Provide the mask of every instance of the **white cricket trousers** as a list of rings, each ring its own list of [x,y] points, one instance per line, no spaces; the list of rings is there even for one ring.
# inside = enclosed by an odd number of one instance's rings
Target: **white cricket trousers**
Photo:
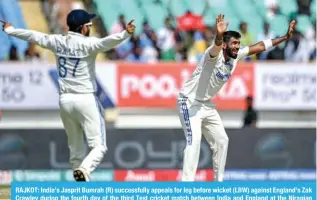
[[[89,174],[95,170],[102,160],[107,150],[106,139],[106,131],[103,108],[96,96],[91,93],[89,94],[62,94],[59,101],[61,118],[65,129],[68,141],[68,145],[70,152],[70,162],[72,169],[79,168],[83,168]],[[85,136],[90,150],[87,156],[85,154],[84,136]]]
[[[226,161],[228,145],[229,140],[219,115],[215,108],[213,106],[211,102],[205,102],[205,103],[194,100],[191,100],[180,95],[177,101],[180,121],[184,131],[186,139],[186,146],[184,150],[183,164],[182,177],[182,181],[194,181],[196,173],[199,160],[201,139],[203,134],[210,147],[213,152],[212,160],[213,160],[214,181],[222,182],[224,178],[224,173]]]

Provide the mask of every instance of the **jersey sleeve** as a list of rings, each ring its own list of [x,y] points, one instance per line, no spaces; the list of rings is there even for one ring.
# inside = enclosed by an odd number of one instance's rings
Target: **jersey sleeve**
[[[91,52],[99,53],[100,52],[104,52],[109,50],[115,47],[122,42],[130,37],[131,36],[126,30],[119,33],[113,34],[103,38],[91,38],[90,42],[87,44],[89,45],[88,50],[89,48]]]
[[[213,43],[212,45],[208,47],[205,51],[205,61],[208,61],[213,63],[216,62],[221,53],[221,49],[217,56],[213,57],[211,57],[211,51],[215,49],[213,48],[217,48],[215,44]]]
[[[242,60],[246,58],[248,55],[249,51],[249,47],[247,46],[245,47],[243,47],[239,49],[238,54],[237,60],[238,58],[238,60]]]
[[[55,44],[53,35],[50,35],[39,32],[33,30],[21,29],[13,28],[15,27],[11,26],[7,28],[6,27],[5,31],[8,35],[13,36],[20,39],[33,43],[34,43],[42,47],[47,49],[54,50],[56,45]]]
[[[216,45],[214,40],[213,40],[209,47],[206,49],[205,54],[206,55],[208,59],[216,60],[217,56],[218,58],[221,53],[222,49],[222,45],[220,46],[218,46]],[[215,53],[218,54],[214,57],[211,57],[212,51],[215,55]]]

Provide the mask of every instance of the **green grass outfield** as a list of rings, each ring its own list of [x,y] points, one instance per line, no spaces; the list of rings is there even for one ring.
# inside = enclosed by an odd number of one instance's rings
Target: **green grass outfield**
[[[0,185],[0,198],[1,200],[4,199],[10,199],[10,185]]]

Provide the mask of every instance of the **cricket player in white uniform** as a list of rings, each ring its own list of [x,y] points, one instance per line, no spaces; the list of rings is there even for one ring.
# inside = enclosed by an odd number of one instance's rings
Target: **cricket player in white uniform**
[[[285,36],[274,39],[265,40],[252,45],[240,49],[240,33],[233,31],[227,31],[228,22],[224,23],[224,15],[220,14],[216,20],[216,27],[217,33],[214,44],[207,48],[197,67],[190,78],[186,81],[181,89],[177,100],[179,116],[185,135],[187,143],[184,152],[182,177],[182,181],[194,181],[199,159],[201,138],[203,134],[213,153],[213,158],[214,181],[223,182],[229,140],[219,115],[215,108],[214,104],[211,100],[231,76],[236,66],[238,61],[248,56],[262,52],[289,39],[292,35],[296,22],[292,21],[289,26],[288,32]]]
[[[50,35],[34,31],[14,28],[11,24],[1,20],[4,24],[3,29],[7,34],[36,44],[44,48],[51,50],[56,56],[57,67],[59,75],[59,89],[60,97],[59,102],[61,114],[61,118],[67,135],[70,152],[70,161],[73,171],[73,176],[76,181],[89,181],[89,176],[101,162],[107,150],[104,115],[103,109],[99,101],[95,96],[96,88],[95,62],[97,54],[108,50],[116,46],[131,36],[136,27],[132,24],[133,20],[127,24],[126,28],[123,32],[103,38],[88,37],[90,33],[91,21],[96,15],[90,14],[83,10],[72,10],[67,17],[67,23],[69,27],[69,32],[64,35]],[[88,145],[91,150],[87,156],[85,155],[84,140],[85,135]]]

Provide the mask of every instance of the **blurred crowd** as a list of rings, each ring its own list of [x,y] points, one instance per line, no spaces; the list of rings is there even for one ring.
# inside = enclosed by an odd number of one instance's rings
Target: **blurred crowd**
[[[266,52],[261,55],[259,59],[281,59],[292,62],[307,62],[312,61],[316,59],[316,19],[314,19],[313,25],[304,31],[300,31],[296,30],[293,36],[286,44],[282,44],[278,46],[270,52]],[[310,17],[313,16],[311,7],[313,6],[313,9],[316,9],[314,5],[312,5],[312,0],[296,0],[298,8],[296,12],[291,13],[288,20],[296,19],[296,15],[306,15]],[[280,13],[280,8],[278,4],[278,0],[264,0],[268,11],[267,15],[267,19],[274,20],[274,17]],[[274,31],[271,31],[269,25],[265,22],[264,27],[265,32],[259,35],[257,39],[260,40],[275,37]]]
[[[29,43],[29,45],[27,49],[24,53],[23,58],[24,61],[37,61],[41,60],[40,54],[39,53],[36,49],[36,45],[33,43]],[[9,56],[8,60],[11,61],[21,61],[22,59],[19,55],[17,51],[17,50],[16,46],[12,45],[10,49]]]
[[[165,18],[164,26],[155,32],[146,21],[143,24],[142,31],[140,35],[135,35],[129,40],[118,46],[115,50],[115,54],[111,54],[110,59],[117,60],[122,60],[136,62],[149,62],[151,63],[161,61],[179,61],[198,62],[204,52],[213,42],[216,32],[215,26],[208,26],[203,30],[183,31],[174,26],[171,18]],[[296,31],[293,36],[289,41],[253,57],[246,58],[245,61],[256,60],[284,60],[292,62],[308,62],[316,59],[316,29],[312,27],[304,33]],[[245,22],[241,22],[238,30],[241,34],[241,46],[247,46],[263,40],[278,37],[270,27],[269,22],[264,22],[263,27],[264,32],[258,35],[254,35],[248,28],[248,24]],[[124,15],[120,15],[117,22],[114,23],[109,33],[112,34],[122,31],[125,26],[126,20]],[[316,21],[313,26],[316,27]]]
[[[186,61],[194,63],[199,61],[205,50],[212,44],[216,33],[214,26],[207,26],[200,30],[185,31],[178,28],[176,20],[172,15],[164,20],[163,26],[156,31],[154,31],[147,21],[143,21],[143,26],[137,28],[142,30],[140,34],[134,35],[128,40],[118,46],[114,49],[107,53],[107,57],[112,60],[122,60],[134,62],[144,62],[151,63],[161,61]],[[283,60],[291,62],[308,62],[316,59],[316,20],[312,27],[303,32],[297,30],[289,41],[260,54],[246,59],[246,61],[255,60]],[[83,8],[82,4],[78,4],[72,0],[41,0],[42,10],[48,23],[50,32],[60,34],[68,31],[66,20],[67,13],[72,9]],[[274,33],[268,22],[264,22],[263,27],[264,32],[258,35],[254,35],[246,22],[241,22],[238,30],[241,34],[241,46],[251,45],[259,41],[280,36]],[[274,16],[279,13],[279,8],[276,0],[263,0],[268,11],[267,16],[267,20],[274,20]],[[123,12],[113,24],[110,30],[106,30],[107,34],[112,34],[117,33],[123,30],[127,21]],[[298,0],[298,11],[288,19],[295,18],[297,14],[311,15],[310,8],[312,0]],[[24,56],[26,60],[37,60],[42,58],[36,50],[34,44],[30,44]],[[16,49],[13,45],[10,50],[9,60],[20,60]],[[190,10],[186,13],[190,14]]]
[[[142,33],[138,35],[133,35],[130,40],[128,40],[118,46],[115,50],[116,54],[111,54],[114,56],[109,59],[118,59],[127,61],[138,62],[156,62],[159,60],[170,61],[177,60],[175,61],[186,60],[191,59],[187,53],[190,49],[188,48],[194,43],[190,40],[195,40],[198,52],[199,50],[202,54],[206,46],[207,41],[211,42],[214,31],[210,27],[205,33],[199,32],[183,32],[175,29],[170,18],[166,18],[163,27],[156,32],[149,26],[148,22],[144,22],[142,27],[139,27],[142,29]],[[124,15],[120,15],[117,23],[115,23],[110,31],[110,34],[114,34],[123,30],[125,26],[125,20]]]
[[[76,1],[72,0],[40,0],[41,2],[41,8],[44,15],[45,16],[50,33],[58,34],[62,34],[68,31],[68,27],[66,23],[66,18],[68,13],[73,9],[84,9],[84,8],[81,3],[76,3]],[[36,49],[36,45],[31,43],[28,46],[28,47],[23,56],[19,56],[16,46],[11,46],[8,60],[13,61],[17,61],[21,60],[28,61],[37,61],[42,59],[40,54],[39,53]]]
[[[51,33],[60,34],[62,34],[68,31],[68,27],[66,21],[67,15],[71,10],[76,9],[85,9],[82,5],[82,4],[77,2],[73,0],[66,0],[68,1],[62,0],[41,0],[42,10],[45,16],[48,23],[49,27]]]
[[[164,26],[155,32],[146,21],[143,24],[142,33],[138,35],[133,35],[132,39],[126,42],[115,49],[115,53],[109,54],[109,58],[115,60],[121,60],[137,62],[156,62],[161,60],[166,61],[179,61],[198,62],[204,52],[212,43],[215,36],[215,26],[207,26],[204,30],[184,31],[178,29],[176,20],[169,17],[165,19]],[[304,32],[297,31],[289,41],[260,54],[246,59],[246,61],[253,60],[283,60],[291,62],[309,62],[316,59],[316,19],[311,27]],[[263,32],[255,36],[248,27],[248,23],[242,21],[239,26],[239,31],[242,35],[241,40],[241,45],[246,46],[251,45],[259,41],[273,38],[281,36],[274,33],[267,21],[263,23]],[[296,18],[297,15],[304,15],[311,16],[310,6],[313,0],[297,0],[298,7],[298,11],[289,16],[289,21]],[[276,15],[280,14],[280,9],[277,0],[264,0],[264,4],[267,8],[267,20],[273,20]],[[121,14],[110,30],[108,30],[110,34],[116,33],[120,31],[124,28],[126,21],[124,14]]]

